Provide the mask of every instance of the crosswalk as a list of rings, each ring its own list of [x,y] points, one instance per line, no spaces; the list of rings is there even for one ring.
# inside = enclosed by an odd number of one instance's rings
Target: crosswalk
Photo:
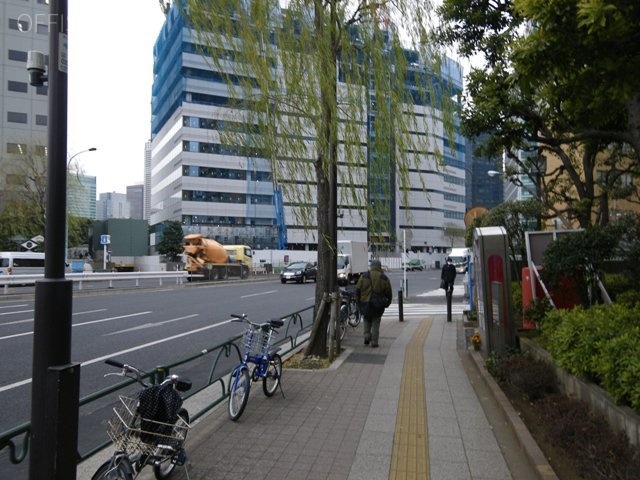
[[[403,303],[403,316],[413,316],[436,315],[446,315],[447,311],[446,304],[435,305],[420,303],[413,304],[409,303]],[[394,303],[385,310],[383,317],[399,317],[399,307],[397,303]],[[452,304],[452,315],[461,315],[464,310],[468,309],[468,306],[464,304]]]

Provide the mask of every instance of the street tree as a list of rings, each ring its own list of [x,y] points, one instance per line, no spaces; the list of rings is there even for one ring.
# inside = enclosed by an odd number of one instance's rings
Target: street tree
[[[441,42],[458,46],[463,56],[481,55],[484,61],[482,67],[473,68],[468,77],[468,89],[462,116],[463,133],[471,137],[489,132],[491,136],[479,152],[488,156],[505,153],[514,169],[506,175],[517,182],[520,175],[527,175],[535,187],[532,193],[542,202],[549,217],[556,216],[584,227],[607,224],[611,200],[623,197],[635,202],[639,192],[624,179],[638,180],[638,98],[640,81],[636,73],[640,58],[637,39],[638,2],[557,0],[553,1],[521,0],[497,2],[445,0],[439,11],[442,22],[438,37]],[[613,46],[621,47],[633,42],[622,58]]]
[[[163,224],[162,237],[156,248],[157,252],[161,255],[165,255],[169,261],[175,261],[183,251],[184,239],[183,241],[184,234],[182,228],[181,223],[177,221],[168,221]]]
[[[193,28],[203,55],[227,84],[233,106],[243,106],[244,118],[229,118],[247,126],[241,131],[223,132],[223,140],[243,152],[255,162],[263,160],[269,163],[276,188],[282,189],[285,198],[295,198],[298,205],[292,212],[296,222],[318,239],[318,278],[314,303],[321,312],[306,353],[325,357],[329,308],[322,309],[328,296],[336,292],[336,221],[338,198],[350,205],[367,224],[372,241],[392,231],[390,194],[399,190],[404,204],[408,204],[410,176],[422,171],[425,157],[433,158],[433,168],[438,168],[438,157],[442,152],[430,143],[431,125],[445,125],[445,133],[452,138],[454,88],[440,77],[442,60],[428,40],[429,2],[406,0],[376,2],[335,0],[293,0],[281,9],[278,2],[271,0],[221,0],[216,2],[189,0],[185,14]],[[376,134],[366,137],[367,121]],[[435,108],[442,115],[436,120]]]

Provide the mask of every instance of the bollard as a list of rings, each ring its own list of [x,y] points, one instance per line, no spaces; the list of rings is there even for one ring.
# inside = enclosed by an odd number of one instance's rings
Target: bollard
[[[403,293],[402,289],[398,291],[398,302],[399,320],[401,322],[403,322]]]
[[[447,322],[451,322],[452,320],[452,289],[447,288],[446,292],[447,310]]]

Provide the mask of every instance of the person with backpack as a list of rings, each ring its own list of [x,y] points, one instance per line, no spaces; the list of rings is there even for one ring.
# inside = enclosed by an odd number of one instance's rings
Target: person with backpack
[[[381,317],[385,310],[391,303],[393,295],[390,280],[382,271],[381,261],[375,259],[370,262],[369,271],[359,277],[356,287],[357,298],[360,303],[360,311],[363,316],[364,322],[364,345],[371,344],[372,349],[378,347],[379,331],[381,321]]]

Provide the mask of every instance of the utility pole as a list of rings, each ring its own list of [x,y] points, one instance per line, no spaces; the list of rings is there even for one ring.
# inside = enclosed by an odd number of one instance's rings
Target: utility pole
[[[68,7],[67,0],[51,0],[48,20],[49,34],[48,94],[49,108],[45,240],[45,270],[44,279],[36,282],[33,346],[29,480],[63,480],[76,478],[80,365],[71,363],[72,281],[65,279],[65,262],[67,155],[67,80],[68,58],[67,31]]]

